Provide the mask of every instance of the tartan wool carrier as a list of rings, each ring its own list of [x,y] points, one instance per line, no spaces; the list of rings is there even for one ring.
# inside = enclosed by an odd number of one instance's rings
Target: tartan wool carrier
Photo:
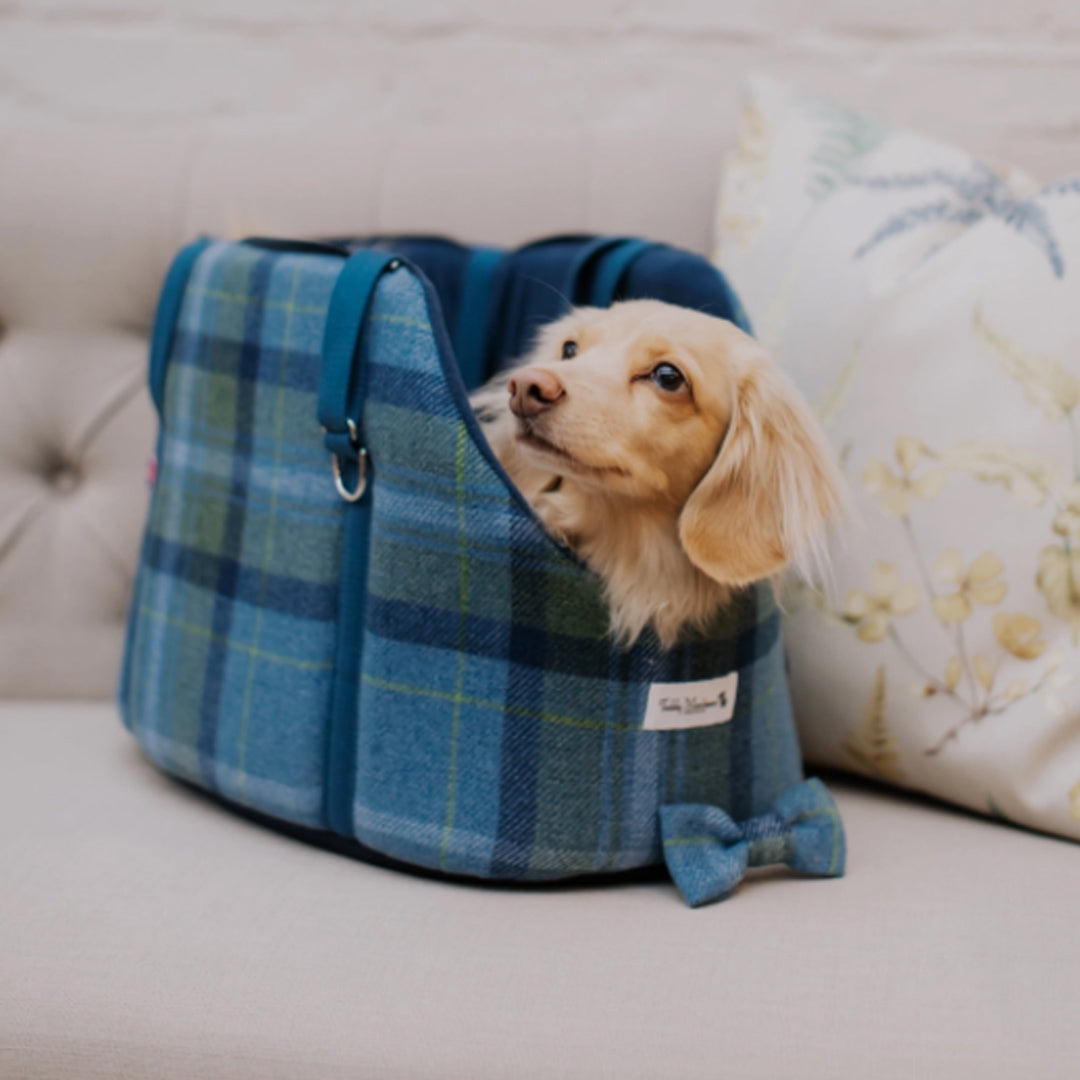
[[[564,304],[650,295],[746,323],[718,271],[696,256],[639,241],[565,237],[506,252],[411,238],[355,244],[199,241],[180,252],[165,283],[152,340],[150,384],[161,417],[156,477],[131,611],[120,695],[125,723],[157,766],[238,806],[319,835],[347,838],[359,853],[451,875],[530,882],[667,865],[693,904],[727,896],[748,866],[780,861],[807,873],[836,875],[843,870],[843,836],[832,800],[817,781],[804,782],[787,689],[777,606],[767,583],[745,590],[707,629],[666,652],[648,630],[628,651],[611,640],[599,579],[549,536],[494,458],[467,402],[467,392],[523,351],[536,324],[561,314]]]

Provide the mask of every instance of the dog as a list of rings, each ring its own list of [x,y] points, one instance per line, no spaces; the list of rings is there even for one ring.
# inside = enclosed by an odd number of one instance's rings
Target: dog
[[[727,321],[657,300],[621,301],[608,309],[578,308],[542,329],[524,364],[496,377],[470,398],[493,452],[549,532],[579,555],[603,581],[614,636],[628,648],[649,625],[667,649],[690,628],[702,628],[738,589],[797,565],[805,574],[824,567],[824,527],[844,501],[838,473],[820,428],[794,386],[755,340]]]

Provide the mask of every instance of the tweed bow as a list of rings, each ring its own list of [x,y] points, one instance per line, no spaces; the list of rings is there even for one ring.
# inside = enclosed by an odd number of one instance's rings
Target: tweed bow
[[[737,823],[718,806],[703,804],[677,804],[660,807],[660,820],[665,860],[673,879],[689,906],[696,907],[727,897],[744,877],[748,867],[782,863],[801,873],[819,876],[841,876],[845,868],[845,839],[837,808],[823,783],[815,778],[792,787],[780,797],[771,811]]]

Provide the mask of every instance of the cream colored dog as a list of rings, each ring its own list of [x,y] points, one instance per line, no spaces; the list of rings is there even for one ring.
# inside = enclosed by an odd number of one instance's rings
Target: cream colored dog
[[[493,450],[548,530],[578,553],[605,582],[613,632],[628,645],[651,623],[665,648],[674,644],[685,627],[703,625],[737,588],[778,573],[789,564],[821,564],[823,525],[840,504],[840,485],[821,432],[794,387],[754,340],[727,321],[656,301],[628,301],[605,310],[582,308],[545,327],[524,365],[498,377],[473,395],[472,402]]]

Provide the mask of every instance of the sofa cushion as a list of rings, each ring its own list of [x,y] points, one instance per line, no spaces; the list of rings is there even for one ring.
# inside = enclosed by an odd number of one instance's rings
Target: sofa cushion
[[[1080,937],[1075,931],[1080,862],[1074,845],[1001,828],[966,814],[841,781],[834,787],[850,840],[849,875],[841,881],[751,880],[726,904],[691,912],[668,883],[523,890],[448,885],[371,867],[254,826],[154,771],[141,757],[109,706],[0,705],[0,1075],[24,1078],[379,1078],[643,1078],[934,1078],[1068,1075],[1080,1054],[1076,1011]]]
[[[911,786],[1001,817],[1080,839],[1080,558],[1079,325],[1080,289],[1080,177],[1040,187],[1014,170],[997,172],[963,151],[760,80],[751,88],[740,145],[727,170],[720,222],[720,261],[745,300],[752,322],[825,420],[850,477],[859,524],[835,550],[835,597],[804,595],[786,629],[804,750],[812,760]]]

